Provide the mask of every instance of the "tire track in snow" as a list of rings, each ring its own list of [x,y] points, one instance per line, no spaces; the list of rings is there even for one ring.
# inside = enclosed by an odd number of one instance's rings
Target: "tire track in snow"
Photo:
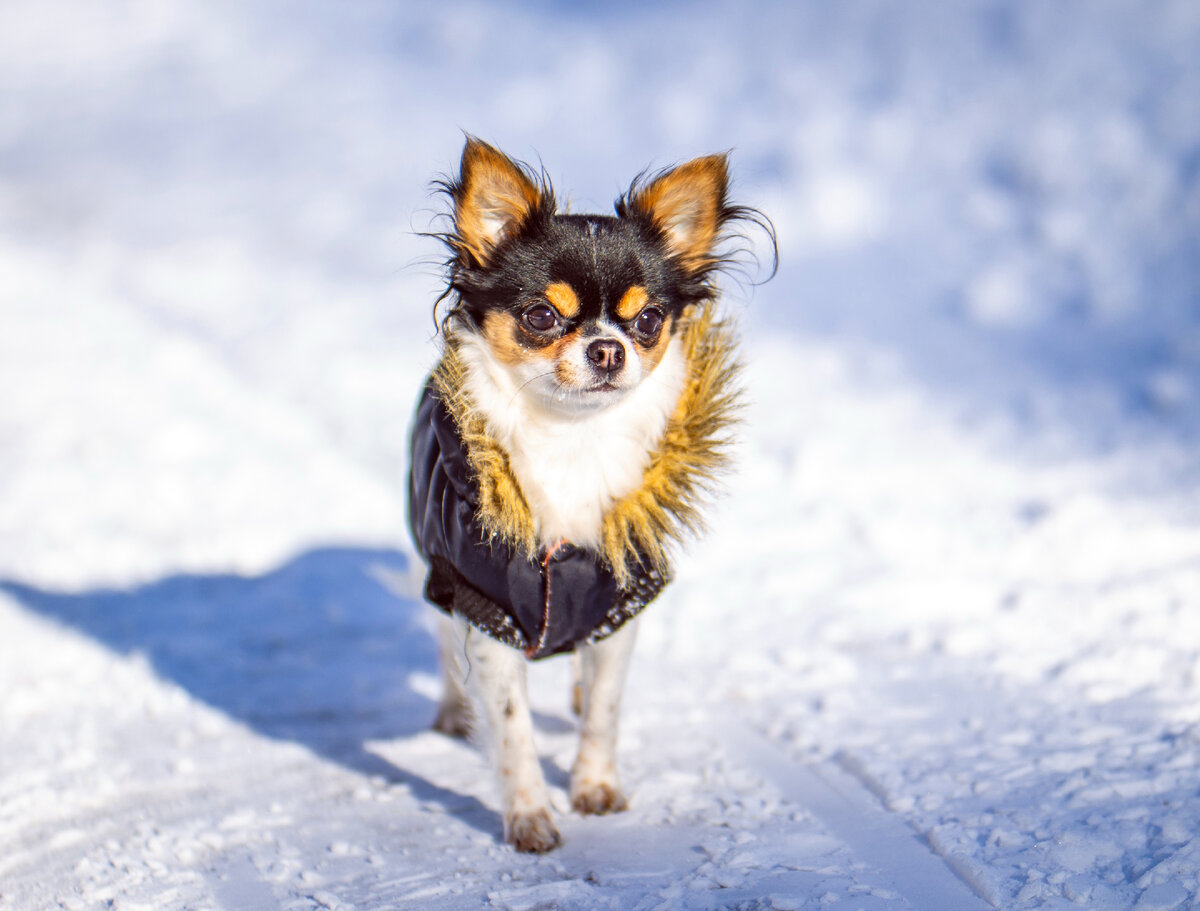
[[[924,839],[898,817],[884,809],[878,799],[848,767],[832,762],[805,764],[794,761],[774,743],[741,721],[729,720],[726,725],[730,735],[724,739],[729,757],[774,785],[790,801],[812,813],[833,835],[842,840],[857,858],[880,872],[888,880],[887,885],[906,899],[916,910],[949,909],[956,911],[986,911],[995,905],[994,896],[981,897],[975,885],[962,876],[967,870],[935,852]]]

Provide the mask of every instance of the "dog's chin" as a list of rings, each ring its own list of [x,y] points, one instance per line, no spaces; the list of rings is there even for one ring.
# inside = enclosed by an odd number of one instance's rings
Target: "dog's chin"
[[[592,414],[610,408],[628,397],[637,385],[624,385],[606,380],[596,380],[584,386],[562,384],[547,377],[547,382],[530,384],[527,388],[537,402],[548,411],[567,417]]]

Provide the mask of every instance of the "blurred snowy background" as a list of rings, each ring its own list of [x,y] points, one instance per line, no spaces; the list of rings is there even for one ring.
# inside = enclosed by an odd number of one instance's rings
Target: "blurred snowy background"
[[[153,895],[156,877],[172,883],[176,902],[297,907],[411,898],[400,880],[365,879],[347,894],[304,878],[260,844],[244,863],[189,823],[161,869],[110,847],[81,820],[97,806],[112,817],[123,851],[145,815],[116,813],[97,793],[134,805],[133,792],[100,770],[131,761],[143,779],[158,760],[135,755],[157,712],[179,711],[178,731],[194,730],[187,708],[151,695],[160,684],[250,725],[252,735],[288,740],[291,720],[267,717],[281,684],[253,685],[277,652],[254,636],[318,649],[323,622],[356,615],[352,602],[332,611],[346,563],[314,549],[337,544],[403,567],[406,425],[418,383],[433,360],[431,305],[440,287],[436,245],[418,235],[442,208],[428,182],[456,165],[464,129],[546,169],[575,211],[606,211],[637,172],[714,151],[733,150],[734,199],[762,208],[779,230],[779,276],[756,289],[731,283],[727,297],[747,336],[754,401],[745,466],[716,532],[663,610],[721,624],[746,662],[664,618],[646,632],[649,654],[676,652],[684,680],[718,682],[710,701],[741,715],[750,692],[769,737],[790,754],[853,752],[857,775],[986,898],[1004,906],[1176,907],[1196,898],[1200,845],[1163,814],[1195,810],[1200,637],[1194,620],[1200,515],[1200,14],[1195,2],[707,2],[572,4],[229,2],[0,2],[0,568],[4,655],[5,844],[25,847],[0,865],[0,907],[92,906]],[[888,718],[895,681],[876,670],[881,648],[940,705],[961,686],[928,670],[950,643],[978,680],[996,679],[981,716],[1036,730],[1047,773],[1013,798],[1023,821],[972,803],[854,713],[832,722],[819,701],[855,680]],[[433,665],[416,607],[381,600],[352,637],[301,702],[326,728],[293,738],[329,757],[336,741],[419,730]],[[1121,790],[1120,817],[1040,809],[1111,740],[1121,745],[1106,768],[1148,786]],[[680,878],[725,885],[683,849],[653,886],[558,894],[554,869],[526,866],[536,901],[633,907]],[[1052,685],[1081,653],[1091,655],[1078,734]],[[792,640],[756,658],[769,622],[727,618],[754,601],[789,618]],[[852,854],[825,865],[879,907],[907,907],[894,889],[869,890]],[[1001,729],[953,770],[970,796],[983,760],[1017,744]],[[732,823],[708,807],[637,822],[690,832]],[[706,787],[735,802],[746,788],[710,777],[659,795],[645,773],[644,806]],[[413,627],[419,639],[356,665],[364,644]],[[269,788],[273,806],[302,800],[323,772]],[[242,875],[232,894],[187,878],[198,867]],[[93,727],[117,705],[130,706],[129,741]],[[1104,713],[1134,693],[1156,705],[1128,724]],[[1069,856],[1048,847],[1060,833],[1108,832]],[[1035,764],[1026,741],[997,775],[1014,781]],[[39,614],[90,634],[116,653],[92,653]],[[248,617],[205,640],[215,603]],[[420,670],[401,687],[381,668],[408,657]],[[314,829],[341,805],[332,799],[295,817]],[[708,845],[705,862],[729,873],[738,854]],[[1071,630],[1086,646],[1038,640],[1045,626]],[[223,651],[240,656],[235,673],[203,670]],[[776,896],[775,907],[801,907],[819,891]],[[269,830],[268,812],[222,831]],[[374,721],[330,724],[369,703]],[[209,651],[174,655],[189,635]],[[132,868],[100,874],[116,851]],[[651,707],[632,730],[663,726]],[[253,793],[246,763],[229,778]],[[488,853],[496,826],[475,820]],[[135,589],[126,603],[95,591]],[[478,869],[508,869],[495,852]],[[357,666],[356,684],[330,682]]]
[[[751,336],[783,331],[848,339],[888,353],[902,372],[979,418],[1043,419],[1087,445],[1111,445],[1114,418],[1194,433],[1200,409],[1200,18],[1190,2],[895,4],[523,4],[71,3],[5,4],[0,38],[0,250],[6,409],[41,418],[3,439],[0,559],[12,572],[35,573],[59,533],[80,573],[151,571],[140,535],[176,536],[181,560],[222,563],[246,553],[218,542],[231,524],[252,532],[281,510],[294,531],[307,520],[293,488],[261,479],[244,457],[274,460],[283,454],[252,449],[267,404],[242,399],[244,432],[215,442],[187,418],[213,395],[196,371],[217,368],[255,391],[299,405],[390,488],[403,470],[404,414],[412,379],[425,364],[438,250],[417,236],[440,206],[427,183],[454,165],[466,129],[547,168],[577,210],[606,210],[636,172],[714,150],[733,149],[737,197],[764,208],[779,228],[781,272],[743,312]],[[89,514],[97,539],[82,541],[66,517],[45,515],[43,490],[56,489]],[[208,516],[181,530],[172,514],[192,509],[192,496]],[[395,509],[378,503],[374,532],[392,534]]]

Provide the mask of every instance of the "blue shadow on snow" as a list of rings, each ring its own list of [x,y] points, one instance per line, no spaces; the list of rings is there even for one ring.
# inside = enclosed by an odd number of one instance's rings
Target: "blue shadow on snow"
[[[429,728],[435,705],[410,686],[412,672],[436,673],[436,648],[424,622],[425,604],[397,597],[381,582],[381,574],[404,572],[407,558],[394,550],[330,547],[309,551],[257,578],[234,575],[176,575],[129,590],[105,589],[76,593],[57,593],[2,579],[0,589],[37,613],[86,633],[119,654],[143,654],[156,672],[204,702],[268,737],[295,742],[350,769],[406,786],[417,799],[436,803],[468,824],[493,836],[501,830],[498,816],[473,797],[449,791],[368,751],[366,741],[410,736]]]

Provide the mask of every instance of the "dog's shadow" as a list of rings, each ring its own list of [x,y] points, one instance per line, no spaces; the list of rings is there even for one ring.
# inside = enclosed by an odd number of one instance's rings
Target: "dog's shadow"
[[[431,700],[412,687],[414,676],[436,674],[436,651],[422,603],[393,594],[383,580],[406,572],[406,558],[396,551],[333,547],[311,550],[263,576],[177,575],[133,589],[64,593],[42,590],[20,582],[0,580],[0,589],[35,612],[86,633],[117,653],[144,655],[155,671],[206,703],[271,738],[292,741],[356,771],[407,786],[416,799],[436,803],[471,826],[496,837],[502,829],[498,815],[474,797],[452,792],[367,750],[370,740],[393,740],[426,731],[435,713]]]

